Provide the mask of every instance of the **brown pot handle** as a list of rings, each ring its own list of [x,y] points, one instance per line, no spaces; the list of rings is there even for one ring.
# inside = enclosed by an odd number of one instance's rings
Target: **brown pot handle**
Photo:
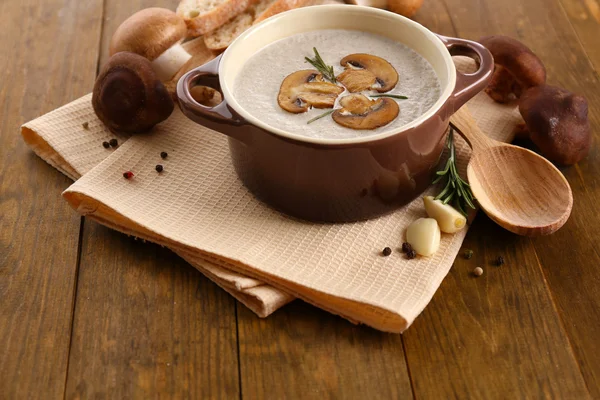
[[[213,107],[206,106],[199,103],[191,96],[190,91],[191,88],[198,85],[207,86],[219,91],[223,97],[223,95],[221,91],[218,72],[219,66],[223,54],[221,54],[211,61],[188,72],[179,79],[177,86],[177,95],[179,104],[182,111],[186,116],[199,124],[240,140],[242,140],[240,126],[248,123],[232,109],[228,105],[224,98],[219,104]]]
[[[477,71],[473,73],[462,73],[457,70],[457,78],[455,87],[450,99],[451,113],[457,110],[468,101],[487,86],[491,78],[494,67],[494,59],[490,52],[482,45],[476,42],[468,40],[437,35],[445,45],[452,56],[459,55],[474,58],[478,63],[479,67]]]

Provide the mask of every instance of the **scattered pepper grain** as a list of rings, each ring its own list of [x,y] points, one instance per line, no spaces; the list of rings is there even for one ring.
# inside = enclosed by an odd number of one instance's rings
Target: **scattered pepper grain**
[[[406,256],[408,259],[412,259],[416,258],[417,254],[415,250],[414,249],[410,249],[406,254]]]
[[[111,147],[117,147],[118,145],[118,140],[114,138],[110,140],[109,143]]]
[[[89,123],[87,122],[86,122],[82,123],[82,125],[83,129],[88,130],[89,130]]]
[[[123,177],[128,180],[132,178],[134,175],[131,171],[127,171],[123,173]]]
[[[504,265],[505,261],[503,257],[503,256],[499,255],[501,256],[498,256],[496,260],[496,264],[497,266],[501,266]]]
[[[473,256],[473,251],[471,250],[465,250],[464,254],[464,258],[468,260],[472,258]]]
[[[110,146],[109,142],[105,141],[102,143],[103,147],[108,149]]]
[[[160,157],[163,159],[166,159],[168,157],[168,153],[163,151],[163,152],[160,153]]]
[[[408,242],[404,242],[402,245],[402,252],[407,253],[411,251],[412,250],[412,246]]]
[[[477,267],[473,270],[473,274],[478,277],[482,275],[483,275],[483,269],[481,267]]]
[[[157,166],[156,164],[155,170],[160,173],[163,172],[163,166],[159,164]]]
[[[384,256],[388,257],[387,256],[391,255],[392,251],[390,247],[385,247],[382,252],[383,256]]]

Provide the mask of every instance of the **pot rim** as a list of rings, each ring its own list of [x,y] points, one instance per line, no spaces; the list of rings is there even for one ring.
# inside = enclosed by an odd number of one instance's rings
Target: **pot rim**
[[[249,123],[271,133],[293,141],[325,145],[331,145],[356,144],[374,142],[397,135],[414,128],[438,114],[447,103],[454,91],[457,78],[457,73],[452,57],[443,41],[434,33],[420,24],[406,17],[384,10],[371,7],[343,4],[337,5],[324,5],[305,7],[291,10],[274,16],[252,27],[240,35],[225,51],[219,64],[219,81],[224,100],[236,113]],[[223,70],[237,48],[241,47],[246,39],[255,31],[267,25],[285,24],[297,17],[323,12],[340,12],[356,14],[357,20],[356,30],[360,31],[360,16],[366,13],[408,25],[422,32],[440,52],[444,60],[448,76],[448,83],[433,106],[420,116],[412,121],[398,128],[365,137],[336,139],[320,138],[309,137],[287,132],[283,130],[269,125],[249,113],[237,102],[224,78]],[[311,28],[304,31],[311,31]]]

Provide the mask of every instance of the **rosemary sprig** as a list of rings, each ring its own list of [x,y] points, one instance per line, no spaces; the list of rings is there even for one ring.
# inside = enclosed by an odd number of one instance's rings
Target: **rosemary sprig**
[[[307,124],[311,124],[311,123],[316,121],[331,114],[336,110],[333,109],[331,110],[329,110],[324,113],[317,116],[313,118],[308,121],[307,120]]]
[[[312,48],[315,54],[315,59],[310,59],[309,57],[305,57],[305,60],[314,66],[323,76],[326,79],[333,83],[336,83],[335,72],[334,74],[333,66],[328,66],[323,60],[315,47]]]
[[[445,204],[452,203],[463,215],[467,215],[466,207],[475,209],[474,198],[469,184],[460,177],[456,167],[456,158],[454,142],[454,130],[451,126],[446,145],[449,150],[449,157],[443,170],[437,171],[438,176],[433,182],[434,184],[445,178],[447,179],[444,189],[437,195],[435,199],[440,200]]]
[[[385,94],[380,94],[378,95],[369,95],[370,97],[375,98],[384,97],[388,97],[398,99],[400,99],[404,100],[409,98],[406,96],[401,95]]]

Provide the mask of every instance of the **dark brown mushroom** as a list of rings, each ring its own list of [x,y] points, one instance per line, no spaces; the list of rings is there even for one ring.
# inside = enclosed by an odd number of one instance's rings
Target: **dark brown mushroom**
[[[366,90],[375,90],[381,93],[389,91],[395,87],[398,81],[398,74],[394,67],[387,61],[382,58],[369,54],[359,53],[349,55],[343,58],[339,63],[346,68],[336,79],[340,81],[350,92],[354,93]]]
[[[285,110],[292,113],[301,113],[306,112],[310,107],[319,108],[332,108],[338,95],[342,93],[344,89],[338,85],[324,81],[322,74],[315,70],[301,70],[288,75],[282,82],[278,96],[278,104]]]
[[[489,50],[494,57],[495,69],[492,78],[485,91],[491,98],[500,103],[506,103],[519,98],[524,91],[528,88],[545,84],[546,80],[546,70],[541,60],[526,46],[517,40],[507,36],[499,35],[492,35],[480,39],[479,42]]]
[[[173,111],[174,104],[167,90],[157,77],[153,70],[149,60],[136,54],[127,52],[120,52],[111,57],[103,67],[95,83],[93,92],[92,103],[94,110],[99,119],[111,130],[133,133],[147,131],[160,122],[168,118]]]
[[[361,94],[354,94],[343,97],[340,101],[341,109],[337,110],[331,115],[335,122],[345,127],[358,130],[371,130],[386,125],[395,119],[399,113],[399,106],[395,101],[389,98],[380,98],[372,100]]]
[[[524,92],[519,102],[519,110],[525,122],[530,138],[537,146],[542,154],[551,161],[564,165],[569,165],[579,162],[588,154],[591,146],[591,137],[590,124],[588,118],[588,105],[586,100],[583,96],[572,93],[564,89],[546,85],[531,88]]]

